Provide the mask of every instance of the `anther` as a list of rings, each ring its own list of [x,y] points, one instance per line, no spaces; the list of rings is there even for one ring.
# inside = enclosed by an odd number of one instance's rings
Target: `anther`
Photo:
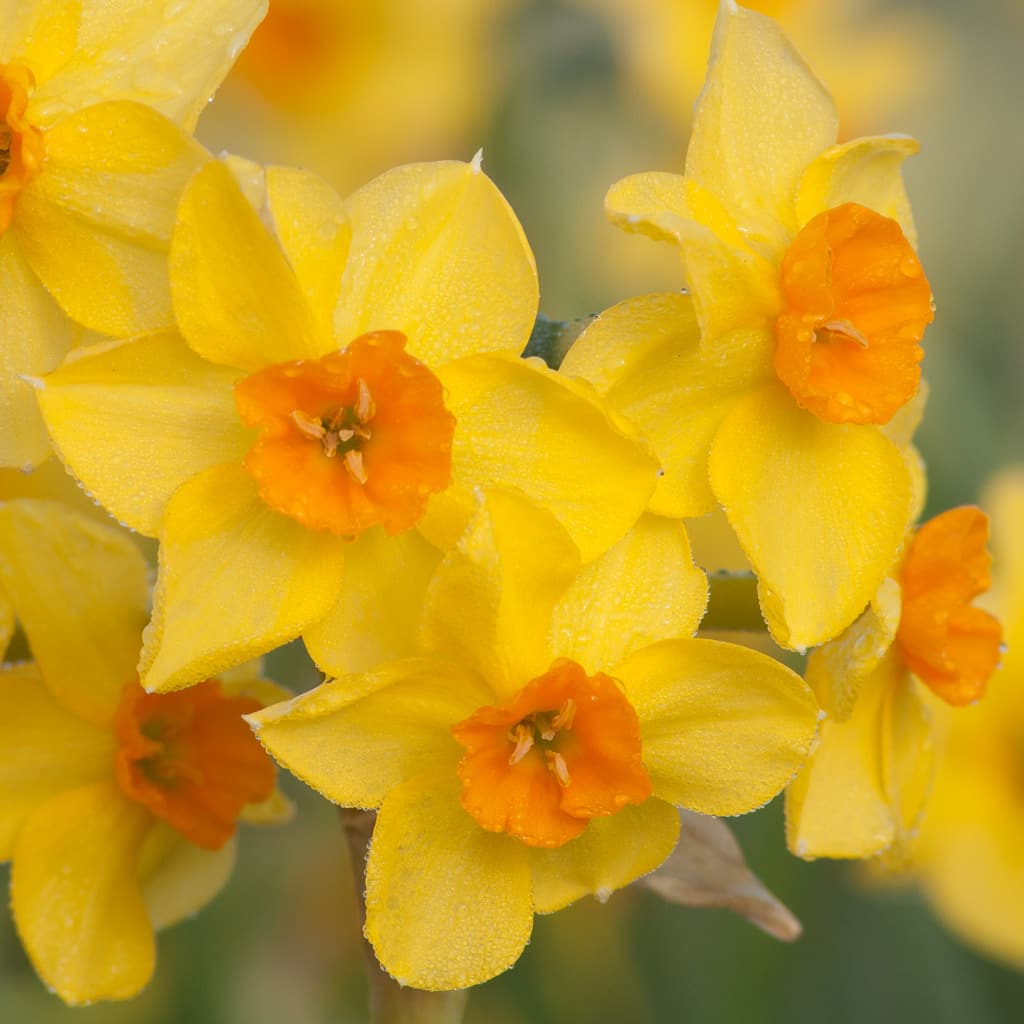
[[[835,320],[824,323],[821,329],[832,333],[841,335],[855,342],[859,345],[866,349],[869,347],[869,339],[861,332],[848,320]]]
[[[290,413],[290,417],[302,434],[312,440],[322,440],[326,433],[324,426],[320,420],[310,416],[300,410],[294,410]]]
[[[557,714],[553,718],[551,723],[554,730],[571,729],[577,708],[574,698],[568,697]]]
[[[358,388],[358,395],[356,404],[354,410],[357,421],[361,424],[366,424],[373,416],[375,412],[375,404],[373,400],[368,387],[363,378],[359,378],[357,386]]]
[[[520,722],[511,730],[510,737],[516,744],[512,754],[510,755],[508,763],[510,767],[519,763],[534,745],[534,736],[532,728]]]
[[[554,773],[559,784],[564,788],[570,785],[571,780],[566,761],[562,754],[556,751],[546,751],[546,758],[549,767]]]
[[[355,448],[346,452],[344,456],[344,460],[346,467],[351,475],[361,484],[365,484],[368,479],[364,469],[362,453]]]

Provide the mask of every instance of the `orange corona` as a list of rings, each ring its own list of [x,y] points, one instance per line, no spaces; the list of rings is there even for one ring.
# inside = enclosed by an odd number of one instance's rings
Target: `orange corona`
[[[118,783],[127,798],[143,805],[192,843],[207,849],[218,849],[233,835],[237,818],[244,805],[268,799],[273,789],[276,770],[241,716],[262,707],[259,701],[249,698],[225,696],[217,680],[207,680],[189,689],[167,694],[149,694],[135,680],[125,688],[114,722],[119,743],[114,766]]]
[[[42,165],[45,152],[42,132],[29,123],[26,116],[29,98],[35,86],[34,77],[29,69],[21,65],[0,65],[0,237],[7,230],[12,219],[17,195],[35,176]]]
[[[987,552],[988,518],[976,507],[960,507],[941,514],[921,526],[909,544],[900,574],[902,609],[897,638],[905,664],[940,697],[952,705],[966,705],[982,697],[989,677],[998,665],[1001,643],[1001,626],[994,617],[969,603],[990,587],[990,557]]]
[[[466,750],[457,770],[463,784],[461,804],[486,830],[507,833],[534,847],[557,847],[582,834],[590,818],[612,814],[628,804],[640,804],[651,795],[651,783],[641,759],[640,729],[636,713],[616,680],[600,673],[588,677],[582,667],[569,659],[558,659],[545,674],[531,681],[506,705],[483,707],[451,729],[456,739]]]
[[[262,428],[260,436],[245,458],[245,467],[257,481],[262,499],[271,507],[313,529],[353,536],[378,523],[392,535],[411,528],[424,512],[429,495],[447,488],[450,479],[451,449],[455,420],[445,407],[442,385],[429,369],[404,351],[405,336],[391,330],[362,335],[344,350],[316,360],[302,360],[269,366],[240,381],[235,388],[236,403],[244,423]]]
[[[896,221],[852,202],[820,213],[802,228],[783,257],[781,284],[786,308],[775,322],[775,371],[800,405],[823,420],[840,423],[884,424],[916,393],[920,379],[921,337],[933,317],[930,287],[917,256]]]

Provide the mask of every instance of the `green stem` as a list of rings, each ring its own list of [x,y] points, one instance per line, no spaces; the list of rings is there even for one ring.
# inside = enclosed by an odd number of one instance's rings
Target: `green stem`
[[[523,353],[523,357],[541,357],[549,367],[557,370],[572,344],[583,330],[596,319],[596,315],[585,316],[571,321],[563,321],[551,320],[542,314],[538,313],[532,333]]]
[[[765,626],[757,596],[757,579],[751,572],[716,571],[708,574],[710,596],[707,612],[701,624],[701,630],[764,632]]]
[[[402,986],[387,974],[363,933],[363,946],[367,969],[369,992],[369,1021],[373,1024],[461,1024],[469,991],[431,992]],[[361,916],[361,929],[365,922],[365,866],[367,849],[375,820],[375,812],[339,807],[339,815],[348,845]]]

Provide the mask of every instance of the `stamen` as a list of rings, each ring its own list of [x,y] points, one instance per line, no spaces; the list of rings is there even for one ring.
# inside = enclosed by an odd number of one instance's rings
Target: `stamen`
[[[366,424],[373,416],[376,410],[375,405],[366,382],[363,378],[359,378],[357,383],[358,393],[357,401],[354,410],[357,421],[361,424]]]
[[[561,753],[549,749],[546,753],[546,758],[549,767],[555,776],[560,786],[564,788],[570,785],[571,779],[566,761]]]
[[[820,329],[832,333],[841,335],[850,339],[866,349],[869,347],[869,339],[848,320],[832,320],[823,324]]]
[[[302,434],[312,440],[322,440],[326,432],[322,422],[318,419],[312,417],[300,410],[294,410],[290,413],[290,417]]]
[[[510,737],[516,744],[515,748],[509,758],[508,763],[510,767],[519,763],[526,755],[534,745],[534,734],[531,727],[523,723],[519,723],[511,730]]]
[[[344,460],[346,467],[351,475],[361,484],[365,484],[368,478],[364,468],[362,453],[355,449],[345,452]]]
[[[577,708],[577,704],[573,698],[569,696],[566,700],[559,711],[552,720],[552,725],[555,730],[571,729]]]

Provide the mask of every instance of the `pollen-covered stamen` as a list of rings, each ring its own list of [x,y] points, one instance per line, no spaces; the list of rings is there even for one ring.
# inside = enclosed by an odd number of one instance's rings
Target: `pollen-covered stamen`
[[[988,519],[979,508],[967,506],[946,511],[921,526],[910,540],[900,573],[902,611],[896,639],[907,667],[946,702],[955,705],[971,704],[983,695],[988,679],[999,663],[1002,635],[999,621],[970,602],[989,588],[991,559],[987,551]]]
[[[420,518],[430,495],[449,485],[454,419],[444,406],[443,387],[431,371],[404,351],[405,337],[397,332],[381,330],[355,339],[347,348],[315,360],[302,360],[268,366],[235,385],[236,403],[243,421],[263,429],[243,463],[259,484],[261,498],[273,509],[295,518],[309,528],[350,536],[379,523],[392,534],[409,528]]]
[[[801,406],[822,419],[838,423],[885,424],[916,393],[920,377],[921,337],[933,317],[930,287],[916,254],[897,222],[858,204],[848,203],[819,214],[801,229],[782,258],[781,283],[785,307],[774,323],[776,344],[774,364],[777,375]]]
[[[641,759],[639,724],[636,714],[617,681],[600,673],[590,676],[574,661],[559,658],[545,674],[530,682],[507,705],[483,707],[451,730],[466,752],[457,769],[463,784],[461,804],[486,830],[506,832],[533,846],[556,847],[581,834],[590,818],[611,814],[629,804],[641,803],[651,794],[651,784]]]
[[[243,806],[268,799],[274,787],[275,768],[241,716],[260,708],[260,701],[226,694],[218,680],[207,680],[185,690],[169,694],[148,694],[135,679],[125,687],[115,719],[115,729],[119,744],[115,759],[115,774],[121,790],[129,799],[143,805],[195,845],[208,849],[218,849],[231,837]]]

